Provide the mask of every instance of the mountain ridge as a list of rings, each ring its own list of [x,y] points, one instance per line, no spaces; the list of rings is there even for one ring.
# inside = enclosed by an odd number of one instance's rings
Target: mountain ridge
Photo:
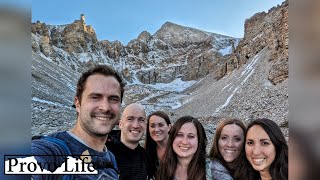
[[[245,34],[243,39],[222,36],[219,40],[219,35],[214,36],[207,32],[188,27],[181,26],[170,22],[164,24],[164,29],[160,29],[153,35],[146,31],[141,32],[136,39],[131,40],[125,47],[120,41],[97,40],[93,27],[86,25],[84,19],[75,20],[71,25],[53,26],[38,22],[32,24],[32,48],[33,52],[32,75],[32,134],[47,134],[53,131],[69,129],[73,125],[75,118],[75,110],[71,108],[75,91],[74,87],[81,72],[97,64],[107,64],[112,66],[123,76],[127,83],[123,106],[133,102],[139,102],[145,106],[147,113],[157,110],[162,110],[170,114],[173,120],[183,115],[192,115],[200,119],[208,132],[212,134],[218,119],[222,117],[235,117],[247,122],[259,117],[267,117],[280,124],[286,134],[288,130],[288,90],[287,86],[288,78],[288,1],[285,1],[282,5],[272,8],[266,13],[258,13],[244,22]],[[171,33],[173,25],[175,30]]]

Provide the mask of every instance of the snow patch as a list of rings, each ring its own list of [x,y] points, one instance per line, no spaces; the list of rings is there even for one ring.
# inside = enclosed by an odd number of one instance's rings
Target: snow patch
[[[60,103],[50,101],[37,98],[38,97],[32,97],[32,101],[34,101],[47,104],[57,106],[71,109],[71,107],[64,105]]]
[[[154,85],[148,85],[146,86],[152,87],[158,90],[168,91],[179,92],[180,92],[186,89],[196,83],[196,81],[195,80],[189,81],[182,81],[181,78],[178,78],[173,81],[169,83],[157,83]]]
[[[231,54],[232,52],[232,46],[228,46],[224,48],[219,50],[220,53],[224,56],[228,54]]]

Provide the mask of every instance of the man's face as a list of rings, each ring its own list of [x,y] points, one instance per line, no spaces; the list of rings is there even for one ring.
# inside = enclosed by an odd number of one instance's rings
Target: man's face
[[[124,111],[122,117],[119,123],[119,127],[121,130],[121,140],[124,144],[129,145],[133,147],[137,146],[140,140],[145,132],[146,128],[146,116],[143,107],[135,104],[130,104]]]
[[[85,84],[84,90],[81,96],[82,98],[80,103],[79,99],[75,96],[75,101],[76,109],[78,113],[78,118],[77,123],[80,123],[81,128],[87,133],[91,135],[101,137],[105,136],[110,133],[113,128],[119,117],[120,107],[121,101],[120,97],[121,91],[119,82],[115,78],[111,76],[107,76],[99,74],[95,74],[88,77]]]

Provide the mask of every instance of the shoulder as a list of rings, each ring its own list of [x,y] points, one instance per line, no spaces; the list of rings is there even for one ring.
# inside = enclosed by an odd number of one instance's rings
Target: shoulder
[[[37,136],[33,137],[33,139],[31,143],[31,153],[35,155],[58,155],[65,154],[69,153],[69,149],[63,139],[58,138],[58,136],[60,136],[65,133],[62,132],[59,132],[45,136]]]
[[[213,159],[212,161],[211,159],[211,169],[219,170],[224,171],[228,171],[226,167],[218,160],[217,159]]]
[[[231,177],[230,173],[226,167],[224,167],[220,161],[216,159],[212,159],[214,160],[211,160],[211,165],[210,163],[211,171],[211,172],[213,179],[218,179],[233,180],[232,175]]]

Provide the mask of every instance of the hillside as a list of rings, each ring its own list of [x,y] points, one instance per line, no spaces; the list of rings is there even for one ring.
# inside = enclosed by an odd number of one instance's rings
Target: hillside
[[[270,118],[278,123],[287,135],[288,129],[288,0],[281,5],[274,7],[267,12],[258,13],[244,22],[245,32],[244,38],[240,39],[167,22],[153,35],[145,31],[126,45],[122,45],[119,41],[98,40],[93,27],[87,25],[83,18],[66,25],[49,25],[39,22],[32,23],[32,48],[33,52],[32,75],[32,134],[46,134],[59,130],[66,130],[74,125],[76,117],[75,109],[72,108],[76,82],[81,72],[97,64],[107,64],[113,66],[125,79],[127,83],[123,106],[132,102],[138,102],[144,105],[149,113],[155,110],[165,110],[174,120],[183,115],[191,115],[199,118],[205,126],[209,139],[211,139],[218,119],[222,117],[231,117],[238,118],[246,122],[259,117]]]

